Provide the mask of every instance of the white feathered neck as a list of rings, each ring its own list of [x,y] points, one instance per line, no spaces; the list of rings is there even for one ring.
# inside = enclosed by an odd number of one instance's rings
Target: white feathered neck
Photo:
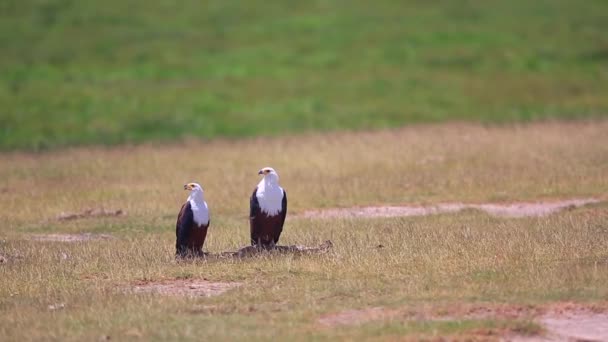
[[[280,186],[278,182],[279,178],[277,174],[273,172],[265,175],[263,179],[259,182],[257,187],[256,196],[262,212],[270,216],[274,216],[280,213],[282,209],[282,202],[284,194],[284,190]]]
[[[207,225],[209,222],[209,213],[208,206],[204,198],[203,191],[199,188],[194,188],[191,192],[188,198],[193,215],[194,221],[198,226],[203,225]]]

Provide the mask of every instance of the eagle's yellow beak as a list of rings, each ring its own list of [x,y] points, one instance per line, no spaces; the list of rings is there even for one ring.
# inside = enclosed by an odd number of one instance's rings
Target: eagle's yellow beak
[[[192,186],[189,184],[185,184],[184,186],[184,190],[192,190]]]
[[[260,175],[264,174],[264,171],[263,170],[259,170],[258,175]]]

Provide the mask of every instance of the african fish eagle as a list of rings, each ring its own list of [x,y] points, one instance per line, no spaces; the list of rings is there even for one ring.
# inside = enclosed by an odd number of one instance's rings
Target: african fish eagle
[[[176,226],[176,257],[185,257],[202,256],[202,248],[206,238],[208,228],[210,223],[210,219],[208,206],[204,199],[204,192],[202,187],[197,183],[189,183],[184,186],[184,190],[189,190],[190,192],[188,199],[183,205],[178,216]]]
[[[259,182],[252,195],[250,201],[250,222],[251,244],[259,248],[268,249],[272,249],[278,242],[285,221],[287,209],[287,198],[285,190],[279,186],[279,177],[276,171],[270,167],[266,167],[258,171],[258,175],[263,175],[263,179]]]

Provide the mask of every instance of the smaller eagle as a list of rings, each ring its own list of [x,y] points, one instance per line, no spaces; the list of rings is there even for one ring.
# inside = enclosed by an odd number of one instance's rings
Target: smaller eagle
[[[286,192],[279,185],[279,177],[276,171],[270,167],[265,167],[257,173],[264,176],[257,186],[252,195],[250,201],[250,222],[251,244],[259,248],[268,249],[272,249],[278,242],[285,221],[287,209],[287,199]]]
[[[184,190],[189,190],[190,194],[187,200],[182,207],[177,218],[176,229],[176,257],[191,257],[203,255],[202,248],[206,238],[208,228],[210,223],[210,219],[208,206],[204,199],[204,192],[202,187],[196,183],[189,183],[184,186]]]

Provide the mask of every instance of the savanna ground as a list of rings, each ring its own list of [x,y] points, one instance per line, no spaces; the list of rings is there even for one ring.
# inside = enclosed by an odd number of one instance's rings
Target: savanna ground
[[[596,120],[581,122],[554,122],[493,126],[473,124],[418,125],[400,129],[371,132],[319,134],[238,140],[189,141],[166,145],[150,144],[128,147],[90,147],[43,153],[5,152],[0,160],[0,214],[2,218],[0,252],[6,259],[0,266],[0,335],[5,340],[93,340],[99,338],[161,340],[245,339],[264,340],[275,338],[295,340],[465,338],[493,340],[505,336],[544,334],[533,313],[565,304],[602,311],[608,299],[608,121]],[[213,253],[236,249],[248,242],[248,197],[257,181],[257,169],[270,164],[278,170],[289,197],[289,213],[281,244],[317,245],[330,238],[335,245],[329,253],[309,256],[269,255],[241,260],[232,259],[177,263],[173,258],[175,215],[187,194],[181,188],[185,181],[201,181],[213,214],[206,249]],[[295,217],[306,209],[396,204],[430,204],[451,201],[473,203],[553,200],[565,198],[597,198],[602,202],[544,217],[499,218],[475,210],[424,217],[360,219],[311,219]],[[239,284],[218,296],[195,298],[148,293],[132,293],[127,290],[152,282],[176,280],[183,283],[204,281]],[[51,233],[104,233],[114,238],[76,242],[39,241],[31,237]],[[88,208],[125,211],[123,215],[57,220],[61,212],[82,212]],[[473,315],[481,310],[524,313]]]

